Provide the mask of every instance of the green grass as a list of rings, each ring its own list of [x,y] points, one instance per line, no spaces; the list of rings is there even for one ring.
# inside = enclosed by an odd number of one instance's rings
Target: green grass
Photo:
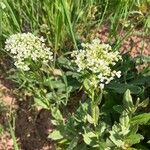
[[[10,122],[9,120],[8,123],[9,127],[11,138],[12,136],[13,142],[14,150],[19,150],[19,147],[17,142],[17,138],[16,137],[14,127],[15,129],[15,117],[13,117],[13,127]]]
[[[44,35],[47,39],[48,43],[53,47],[56,52],[60,51],[64,46],[65,48],[65,43],[67,39],[72,41],[73,47],[77,49],[77,42],[80,38],[80,36],[87,35],[91,29],[95,28],[99,28],[107,23],[111,35],[117,39],[121,38],[116,33],[120,30],[126,29],[124,30],[130,31],[130,22],[128,29],[124,25],[128,22],[133,18],[132,12],[139,11],[138,6],[143,4],[137,0],[129,1],[131,0],[116,0],[112,1],[106,0],[95,0],[83,1],[79,0],[73,1],[69,0],[65,1],[59,0],[55,0],[51,1],[47,0],[39,1],[41,0],[5,0],[2,2],[6,5],[5,9],[0,11],[1,19],[2,23],[1,24],[1,33],[0,33],[2,37],[6,37],[13,33],[20,32],[28,32],[26,31],[32,32],[36,34],[40,34]],[[41,27],[44,27],[43,31],[41,33]],[[3,31],[3,36],[2,35]]]

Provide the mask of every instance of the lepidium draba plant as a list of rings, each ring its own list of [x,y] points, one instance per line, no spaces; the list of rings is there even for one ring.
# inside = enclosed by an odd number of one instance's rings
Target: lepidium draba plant
[[[101,43],[99,39],[95,39],[90,43],[81,43],[82,49],[78,50],[72,52],[71,56],[74,57],[73,62],[76,67],[77,73],[78,71],[81,76],[82,80],[85,90],[91,99],[92,100],[91,105],[91,109],[93,121],[95,126],[98,120],[99,108],[98,106],[100,103],[102,95],[102,92],[106,84],[109,84],[112,80],[116,78],[120,78],[121,74],[121,71],[115,71],[114,67],[118,61],[122,59],[121,56],[118,51],[112,51],[111,46],[108,44]]]
[[[117,71],[111,68],[116,64],[117,60],[118,62],[121,58],[121,56],[118,51],[113,52],[110,45],[108,44],[100,43],[100,41],[99,39],[95,39],[90,43],[82,43],[82,49],[78,51],[73,51],[72,56],[73,58],[74,56],[74,60],[73,60],[77,67],[77,72],[80,72],[83,76],[84,78],[89,80],[89,83],[92,88],[98,88],[103,89],[105,85],[106,84],[107,84],[116,77],[118,77],[118,79],[121,75],[121,71]]]
[[[19,33],[17,34],[12,35],[6,40],[5,45],[6,43],[5,50],[7,51],[11,54],[14,60],[14,65],[19,69],[26,71],[30,70],[32,66],[33,65],[37,67],[40,65],[40,67],[44,64],[49,64],[47,63],[53,61],[53,54],[50,50],[50,48],[46,47],[44,38],[42,37],[39,38],[31,33]]]
[[[41,87],[41,85],[40,85],[43,79],[43,75],[42,71],[41,71],[44,66],[49,66],[49,65],[53,60],[53,54],[50,50],[45,44],[43,37],[39,37],[34,35],[31,33],[18,33],[10,36],[5,42],[5,49],[9,54],[12,58],[12,60],[14,63],[15,68],[10,70],[11,74],[9,77],[14,81],[18,83],[16,84],[21,88],[25,89],[29,92],[34,93],[34,90],[32,90],[37,88],[35,87]]]
[[[19,87],[20,90],[20,88],[26,90],[26,92],[33,96],[36,103],[47,109],[49,109],[51,104],[55,104],[66,103],[69,93],[70,89],[67,85],[67,81],[65,77],[59,69],[55,69],[54,64],[53,53],[49,47],[45,44],[45,38],[36,36],[31,33],[19,33],[17,34],[12,35],[6,40],[5,45],[5,50],[11,55],[14,62],[14,66],[15,66],[14,70],[12,70],[10,77],[13,80],[18,83]]]

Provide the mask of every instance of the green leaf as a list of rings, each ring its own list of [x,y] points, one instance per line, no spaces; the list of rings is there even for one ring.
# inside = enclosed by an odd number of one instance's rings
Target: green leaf
[[[93,118],[88,114],[87,114],[86,118],[87,116],[87,121],[91,124],[95,123],[93,122]]]
[[[63,138],[63,137],[59,131],[58,130],[54,130],[53,132],[49,134],[48,138],[52,139],[53,140],[59,140]]]
[[[119,105],[115,105],[114,107],[113,105],[113,109],[120,114],[124,111],[124,110],[123,106]]]
[[[70,146],[66,149],[68,150],[72,150],[77,146],[79,138],[78,140],[78,137],[75,137],[71,142],[69,145]]]
[[[53,117],[57,120],[59,120],[63,121],[63,117],[61,113],[58,108],[54,107],[52,109],[51,107],[51,112]]]
[[[142,90],[140,87],[133,84],[124,84],[113,82],[115,83],[111,83],[107,86],[110,90],[111,89],[120,94],[125,93],[125,92],[128,88],[133,94],[139,94]]]
[[[142,77],[138,77],[137,79],[131,81],[130,84],[137,85],[138,86],[142,86],[149,85],[150,87],[150,76],[140,76]]]
[[[130,145],[135,145],[133,144],[141,143],[139,142],[145,138],[140,134],[132,134],[128,136],[126,140],[126,143]]]
[[[114,129],[108,133],[110,133],[109,139],[117,146],[120,147],[124,146],[125,142],[123,141],[119,134],[119,131],[116,132]],[[118,127],[116,126],[112,126],[116,128]]]
[[[131,90],[127,90],[124,95],[123,100],[123,104],[125,107],[126,108],[130,111],[132,111],[133,106],[134,107],[131,94],[130,91]]]
[[[138,125],[133,125],[135,126],[130,126],[130,134],[136,134],[138,131],[138,127],[139,129]]]
[[[125,111],[123,111],[119,119],[122,126],[127,127],[129,126],[129,122],[130,120],[127,112]]]
[[[56,61],[58,61],[59,65],[70,70],[73,70],[74,69],[72,65],[71,66],[71,61],[65,57],[64,56],[60,56]],[[74,72],[70,72],[70,76],[72,74],[74,74]],[[69,72],[67,70],[66,75],[68,74],[69,76]],[[67,74],[67,72],[68,72],[68,73]]]
[[[89,145],[91,144],[92,140],[92,139],[85,135],[83,135],[83,139],[86,144]]]
[[[147,99],[141,102],[138,106],[139,107],[143,107],[143,108],[147,107],[147,106],[149,103],[149,99],[147,97]]]
[[[34,101],[37,105],[43,107],[41,108],[49,109],[48,104],[47,106],[47,102],[46,104],[42,99],[38,98],[34,98]]]
[[[88,145],[90,145],[92,142],[93,140],[91,139],[97,136],[92,132],[88,132],[88,133],[83,134],[83,138],[85,143]]]
[[[87,146],[88,147],[86,144],[82,142],[83,143],[78,143],[78,145],[73,149],[76,150],[87,150]]]
[[[150,119],[150,113],[145,113],[138,115],[132,118],[130,123],[132,124],[130,125],[142,125],[147,123]]]

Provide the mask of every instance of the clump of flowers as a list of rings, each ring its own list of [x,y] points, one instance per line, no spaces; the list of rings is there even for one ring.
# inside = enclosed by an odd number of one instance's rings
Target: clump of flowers
[[[95,88],[99,86],[102,90],[103,89],[105,84],[107,84],[116,77],[118,77],[118,79],[121,75],[121,71],[117,71],[112,69],[112,68],[116,63],[118,61],[121,59],[121,56],[120,56],[118,51],[114,52],[112,51],[111,46],[107,44],[102,43],[101,44],[99,39],[96,39],[91,42],[93,43],[82,43],[82,45],[83,49],[74,51],[73,50],[72,57],[74,57],[74,61],[78,68],[77,71],[82,73],[86,73],[87,72],[91,74],[91,79],[90,77],[91,82],[91,86],[92,84]]]
[[[50,50],[50,48],[46,47],[45,42],[44,44],[45,40],[41,36],[40,38],[36,36],[35,36],[31,33],[20,33],[12,35],[6,40],[5,45],[5,50],[9,52],[12,56],[15,61],[14,65],[19,69],[26,71],[30,70],[30,67],[31,63],[37,63],[46,64],[50,61],[53,61],[53,54]]]

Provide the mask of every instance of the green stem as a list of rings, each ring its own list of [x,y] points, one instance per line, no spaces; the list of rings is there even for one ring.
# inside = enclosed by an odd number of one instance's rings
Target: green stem
[[[95,91],[92,92],[92,97],[91,108],[92,116],[95,129],[96,127],[98,122],[99,116],[99,109],[97,101],[97,99],[95,99]]]

